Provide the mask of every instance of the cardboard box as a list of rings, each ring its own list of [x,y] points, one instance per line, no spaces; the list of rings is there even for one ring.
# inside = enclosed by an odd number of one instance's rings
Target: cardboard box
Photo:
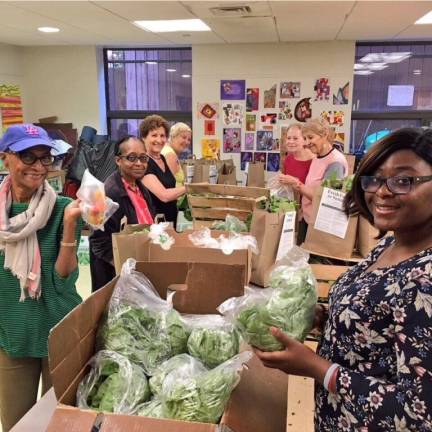
[[[255,356],[248,364],[248,368],[244,370],[239,384],[232,394],[219,425],[113,414],[100,414],[96,416],[94,411],[75,408],[77,386],[88,371],[86,363],[94,353],[95,337],[100,319],[108,304],[116,283],[115,279],[96,292],[64,318],[59,324],[52,329],[49,339],[49,363],[53,385],[59,404],[48,430],[54,432],[70,431],[91,432],[92,421],[101,423],[100,432],[128,431],[143,432],[260,432],[279,432],[285,431],[287,382],[286,375],[279,371],[265,368]],[[224,278],[226,273],[238,273],[242,269],[235,265],[231,271],[229,265],[219,266],[219,271],[209,271],[210,264],[152,263],[138,263],[136,268],[146,274],[159,292],[166,291],[167,282],[179,280],[181,274],[189,287],[182,293],[187,298],[189,290],[193,284],[200,285],[204,280]],[[202,299],[188,300],[184,303],[195,312],[207,313],[207,303]],[[194,275],[194,270],[207,268],[206,278],[202,279],[203,273],[198,272]],[[225,286],[221,285],[220,290],[225,291]]]
[[[179,234],[173,230],[166,231],[175,238],[175,243],[169,250],[165,251],[158,245],[152,244],[146,233],[138,232],[143,230],[143,225],[127,225],[121,233],[116,233],[112,235],[114,263],[117,274],[119,274],[123,263],[129,258],[133,258],[138,261],[151,262],[158,262],[162,261],[171,262],[185,262],[231,264],[243,265],[245,269],[244,278],[244,284],[248,284],[250,279],[251,269],[251,251],[247,250],[235,250],[231,255],[225,255],[222,251],[218,249],[197,247],[190,241],[188,236],[194,231],[187,230]],[[223,232],[217,231],[211,234],[217,236],[221,235]]]

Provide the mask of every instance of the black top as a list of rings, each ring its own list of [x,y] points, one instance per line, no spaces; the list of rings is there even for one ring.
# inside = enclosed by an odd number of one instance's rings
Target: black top
[[[161,158],[164,164],[165,170],[164,172],[152,158],[149,159],[148,166],[146,171],[146,175],[152,174],[156,176],[163,186],[167,189],[174,188],[176,185],[176,181],[174,176],[168,166],[165,157],[161,154]],[[149,191],[151,198],[157,214],[164,214],[166,221],[173,222],[175,227],[178,212],[177,207],[177,199],[166,203],[163,202],[150,191]]]
[[[100,230],[94,231],[89,238],[90,250],[92,281],[93,291],[103,286],[113,278],[115,273],[114,268],[111,264],[113,260],[112,234],[120,231],[122,219],[126,218],[127,224],[137,224],[138,220],[134,206],[126,190],[121,176],[118,170],[117,170],[107,178],[104,184],[106,195],[119,204],[119,208],[106,222],[104,226],[104,231]],[[136,184],[143,196],[147,204],[149,211],[154,218],[155,210],[149,192],[139,179]]]

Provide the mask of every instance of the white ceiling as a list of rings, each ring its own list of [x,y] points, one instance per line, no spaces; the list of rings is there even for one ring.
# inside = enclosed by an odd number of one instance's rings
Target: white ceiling
[[[251,43],[338,40],[432,40],[432,25],[412,25],[417,19],[432,10],[432,1],[304,1],[220,1],[216,2],[210,1],[0,1],[0,43],[28,46],[35,45],[72,45],[137,46],[148,45],[161,46],[175,44],[185,45],[223,43]],[[212,32],[193,32],[189,34],[182,32],[158,34],[143,31],[132,24],[132,20],[173,19],[183,19],[200,18],[211,28]],[[218,17],[212,14],[211,7],[248,5],[251,9],[250,15],[245,17]],[[60,33],[42,34],[36,30],[42,26],[51,26],[61,28]]]

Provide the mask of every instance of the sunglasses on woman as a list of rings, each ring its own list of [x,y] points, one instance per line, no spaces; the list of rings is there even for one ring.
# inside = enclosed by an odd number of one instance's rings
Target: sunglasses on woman
[[[411,190],[413,185],[422,183],[427,182],[432,180],[432,175],[428,176],[400,176],[390,177],[368,176],[360,176],[361,186],[363,191],[371,193],[376,193],[381,186],[385,183],[388,189],[391,193],[400,195],[404,194],[408,194]]]
[[[129,154],[131,155],[122,156],[124,155],[119,155],[120,158],[125,159],[129,162],[134,163],[138,161],[138,159],[140,163],[147,163],[149,160],[149,156],[147,155],[141,155],[139,156],[135,154]]]
[[[56,158],[53,155],[47,154],[40,156],[40,157],[30,152],[22,151],[24,152],[16,152],[10,151],[9,153],[16,155],[25,165],[32,165],[38,161],[44,166],[51,166],[54,162]]]

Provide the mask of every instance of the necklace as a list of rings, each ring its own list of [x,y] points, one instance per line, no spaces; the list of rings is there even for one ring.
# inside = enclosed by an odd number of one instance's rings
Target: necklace
[[[159,154],[157,157],[150,154],[148,154],[150,158],[152,158],[154,160],[161,160],[161,156]]]

